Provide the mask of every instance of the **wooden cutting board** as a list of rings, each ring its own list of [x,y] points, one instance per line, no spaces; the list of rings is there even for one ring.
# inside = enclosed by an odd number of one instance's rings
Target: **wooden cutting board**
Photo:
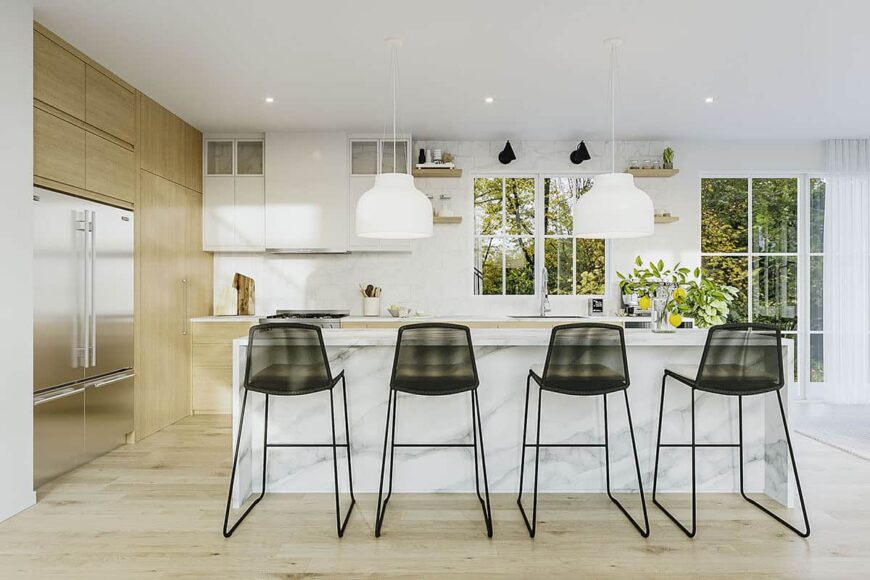
[[[233,287],[237,290],[238,294],[237,300],[238,306],[238,315],[247,316],[251,316],[255,314],[255,280],[239,273],[235,273],[233,281]]]

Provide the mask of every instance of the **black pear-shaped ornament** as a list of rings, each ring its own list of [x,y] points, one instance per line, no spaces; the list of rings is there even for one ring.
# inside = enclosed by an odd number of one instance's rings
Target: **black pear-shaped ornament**
[[[509,164],[516,159],[516,156],[511,145],[509,140],[507,140],[505,146],[502,151],[499,153],[498,158],[499,162],[505,165]]]

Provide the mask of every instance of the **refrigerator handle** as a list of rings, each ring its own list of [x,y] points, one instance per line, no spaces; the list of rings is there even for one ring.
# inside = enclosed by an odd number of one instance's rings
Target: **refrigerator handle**
[[[182,285],[183,299],[182,328],[182,335],[187,335],[188,333],[187,328],[189,316],[188,315],[188,300],[189,288],[188,281],[185,277],[181,281]]]
[[[90,217],[90,210],[84,210],[83,228],[84,234],[84,258],[82,262],[83,266],[83,309],[84,345],[82,351],[83,368],[89,368],[90,342],[89,302],[88,275],[88,263],[90,252],[89,247],[90,235],[89,237]]]
[[[34,399],[34,406],[41,405],[56,400],[64,398],[83,392],[86,387],[76,387],[78,388],[65,389],[58,393],[47,396],[38,397]]]
[[[90,235],[91,239],[90,256],[91,267],[90,272],[90,314],[91,318],[90,323],[91,342],[90,347],[90,366],[96,366],[97,320],[95,292],[96,288],[96,265],[97,261],[96,257],[96,212],[92,211],[90,215]]]

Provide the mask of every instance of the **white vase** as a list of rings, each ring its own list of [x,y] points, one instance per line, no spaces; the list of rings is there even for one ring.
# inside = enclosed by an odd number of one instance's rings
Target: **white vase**
[[[363,297],[363,316],[380,316],[380,297]]]

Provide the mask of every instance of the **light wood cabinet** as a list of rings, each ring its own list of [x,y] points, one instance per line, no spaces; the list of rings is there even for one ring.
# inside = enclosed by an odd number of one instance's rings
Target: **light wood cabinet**
[[[191,413],[190,318],[210,314],[212,301],[212,256],[201,251],[201,194],[146,171],[140,171],[140,199],[137,205],[137,256],[138,272],[137,330],[136,435],[141,438]]]
[[[203,192],[203,177],[202,154],[203,138],[201,132],[189,125],[185,123],[185,174],[184,185],[188,188],[198,192]]]
[[[74,55],[39,32],[34,31],[33,37],[34,55],[34,98],[82,120],[86,117],[85,89],[86,83],[86,64]]]
[[[136,94],[116,82],[91,66],[86,66],[86,111],[84,120],[89,124],[110,134],[124,141],[132,146],[136,141]]]
[[[86,188],[85,158],[86,154],[86,132],[81,128],[40,109],[34,108],[34,174],[52,180],[79,188]]]
[[[191,327],[191,340],[192,348],[191,361],[192,407],[194,413],[232,413],[232,341],[236,338],[247,335],[249,330],[257,322],[253,321],[211,322],[192,322]]]
[[[140,168],[180,184],[185,183],[185,123],[163,107],[148,97],[140,93],[140,131],[141,137],[139,145],[141,149],[140,160]]]
[[[86,132],[86,173],[85,188],[91,191],[114,197],[132,203],[136,201],[137,172],[134,152],[96,135]]]

